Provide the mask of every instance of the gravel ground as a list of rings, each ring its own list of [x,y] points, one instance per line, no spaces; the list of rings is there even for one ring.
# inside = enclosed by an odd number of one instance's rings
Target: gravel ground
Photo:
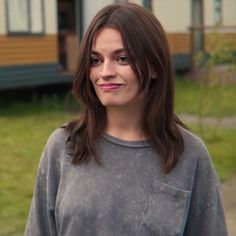
[[[236,117],[225,117],[220,120],[220,127],[229,128],[231,128],[236,129]],[[193,115],[181,114],[179,115],[178,115],[181,120],[187,123],[197,123],[198,121],[198,117]],[[219,124],[219,119],[217,119],[213,117],[204,117],[202,122],[210,126],[215,126]]]
[[[222,184],[222,192],[225,210],[226,215],[226,219],[228,227],[229,236],[236,236],[236,176],[234,176],[234,177],[227,181]]]

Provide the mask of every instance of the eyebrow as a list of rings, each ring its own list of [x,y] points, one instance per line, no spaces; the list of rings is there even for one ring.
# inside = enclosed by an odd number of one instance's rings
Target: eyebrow
[[[123,48],[119,48],[121,49],[117,49],[111,53],[113,54],[111,55],[121,54],[119,53],[124,53],[125,52],[126,53],[128,51]],[[94,50],[92,50],[91,53],[92,54],[97,56],[102,55],[100,53]]]

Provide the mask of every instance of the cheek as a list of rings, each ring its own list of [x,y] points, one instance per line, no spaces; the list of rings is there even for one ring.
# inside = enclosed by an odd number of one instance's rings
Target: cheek
[[[95,69],[90,69],[90,75],[89,73],[90,81],[94,84],[96,82],[97,78],[97,74]]]
[[[139,83],[137,78],[133,75],[131,78],[133,79],[130,81],[131,88],[133,91],[137,91],[139,88]]]

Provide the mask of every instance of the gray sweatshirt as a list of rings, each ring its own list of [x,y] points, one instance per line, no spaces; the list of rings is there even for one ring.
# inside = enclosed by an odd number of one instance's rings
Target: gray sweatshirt
[[[200,139],[188,131],[182,130],[185,143],[185,149],[177,165],[168,175],[164,174],[160,159],[148,141],[124,141],[105,134],[101,138],[97,145],[104,165],[100,166],[93,161],[87,164],[77,165],[71,165],[71,159],[66,150],[67,132],[60,127],[50,137],[42,154],[37,176],[35,190],[25,232],[25,236],[53,236],[57,235],[64,236],[176,236],[184,235],[189,236],[227,236],[226,227],[218,179],[205,146]]]

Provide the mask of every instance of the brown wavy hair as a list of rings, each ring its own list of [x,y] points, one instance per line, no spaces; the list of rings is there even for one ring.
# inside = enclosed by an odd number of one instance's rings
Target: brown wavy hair
[[[81,112],[79,118],[69,123],[66,128],[69,132],[68,144],[73,155],[72,164],[80,164],[94,159],[97,163],[101,163],[99,152],[96,148],[98,140],[104,131],[106,120],[106,115],[105,108],[98,99],[89,78],[90,72],[90,64],[91,50],[94,36],[101,28],[110,27],[119,31],[121,35],[125,49],[127,50],[131,66],[138,79],[139,85],[139,94],[145,98],[145,114],[143,114],[143,129],[145,133],[150,139],[151,143],[162,158],[164,163],[163,168],[166,173],[170,172],[175,166],[184,148],[184,142],[180,130],[179,125],[185,127],[174,113],[174,80],[169,48],[165,33],[160,23],[154,15],[137,4],[126,3],[124,4],[114,4],[107,6],[98,12],[92,21],[83,38],[80,46],[76,76],[73,85],[73,92],[75,96],[79,101],[81,105]],[[157,72],[158,77],[155,79],[150,78],[153,70]]]

